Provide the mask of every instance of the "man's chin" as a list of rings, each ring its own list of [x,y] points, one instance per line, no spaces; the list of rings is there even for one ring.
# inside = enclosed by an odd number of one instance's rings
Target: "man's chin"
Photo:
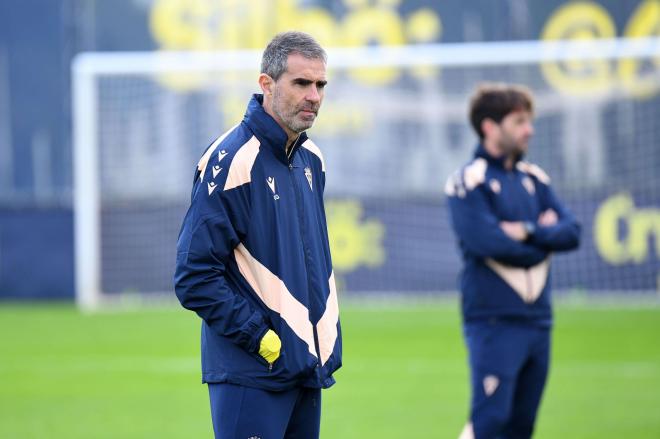
[[[307,120],[303,120],[301,121],[297,121],[292,128],[295,132],[299,133],[304,131],[312,127],[314,123],[314,120],[306,121]]]
[[[297,122],[301,125],[303,125],[307,124],[310,126],[313,124],[316,118],[316,114],[312,113],[311,114],[303,115],[299,117]]]

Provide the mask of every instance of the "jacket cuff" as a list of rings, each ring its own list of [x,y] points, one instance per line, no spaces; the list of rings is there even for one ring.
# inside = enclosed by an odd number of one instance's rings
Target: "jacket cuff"
[[[251,352],[255,352],[258,350],[261,339],[269,329],[262,314],[256,311],[255,311],[247,321],[243,325],[240,330],[239,343],[246,348],[247,351]]]
[[[541,246],[545,246],[547,242],[548,238],[548,234],[554,226],[541,226],[537,225],[533,234],[529,238],[529,242],[534,245]]]

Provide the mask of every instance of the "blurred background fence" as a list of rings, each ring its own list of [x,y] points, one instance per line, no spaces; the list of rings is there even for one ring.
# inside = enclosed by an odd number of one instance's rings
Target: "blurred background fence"
[[[73,138],[75,124],[92,122],[100,196],[99,251],[100,289],[108,293],[169,291],[177,231],[189,197],[193,167],[205,146],[240,119],[250,94],[256,91],[256,72],[167,74],[139,73],[105,74],[99,68],[95,77],[95,106],[79,120],[72,111],[72,63],[77,52],[179,51],[261,49],[275,32],[291,28],[309,31],[326,47],[397,46],[442,43],[576,39],[586,43],[595,39],[652,37],[660,35],[660,2],[647,0],[583,2],[472,1],[336,1],[122,0],[110,2],[73,0],[27,1],[0,3],[0,297],[74,297]],[[459,66],[425,65],[332,70],[327,100],[310,135],[324,151],[329,172],[326,191],[334,263],[343,290],[348,293],[423,294],[455,291],[460,264],[441,193],[447,176],[470,157],[476,140],[467,123],[467,98],[477,82],[498,80],[524,83],[535,91],[537,103],[536,135],[531,144],[530,158],[550,173],[556,189],[581,220],[585,233],[580,251],[555,260],[554,283],[560,289],[594,294],[658,294],[660,262],[660,45],[645,46],[648,56],[601,60],[575,58],[559,62]]]

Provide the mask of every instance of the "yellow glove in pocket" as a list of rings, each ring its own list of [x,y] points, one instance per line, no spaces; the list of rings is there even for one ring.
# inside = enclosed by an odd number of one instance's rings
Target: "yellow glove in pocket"
[[[278,335],[274,331],[269,329],[266,333],[261,340],[259,350],[259,355],[263,357],[268,363],[272,365],[280,356],[281,345],[281,341]]]

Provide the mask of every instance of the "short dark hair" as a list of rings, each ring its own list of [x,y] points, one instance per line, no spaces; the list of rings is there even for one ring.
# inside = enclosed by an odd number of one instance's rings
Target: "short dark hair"
[[[308,59],[320,59],[327,63],[327,56],[325,51],[313,37],[306,33],[297,31],[290,31],[277,34],[269,43],[263,53],[261,64],[261,72],[266,74],[277,81],[287,69],[287,64],[288,56],[295,53],[299,54]]]
[[[484,136],[482,125],[483,120],[490,119],[499,124],[508,114],[517,111],[525,111],[533,113],[533,100],[532,95],[528,88],[518,85],[498,83],[485,83],[479,85],[476,90],[470,101],[470,107],[469,114],[471,125],[481,140]]]

